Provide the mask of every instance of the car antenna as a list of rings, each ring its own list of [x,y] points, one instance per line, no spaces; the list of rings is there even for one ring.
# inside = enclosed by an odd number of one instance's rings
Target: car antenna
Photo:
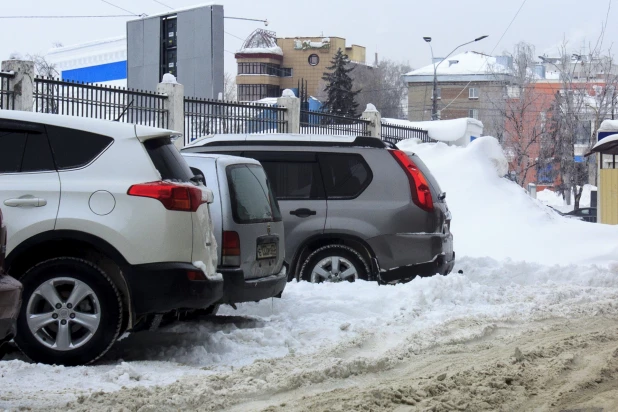
[[[126,112],[132,105],[134,101],[134,99],[132,99],[130,103],[126,106],[122,112],[114,121],[118,122],[124,115]]]

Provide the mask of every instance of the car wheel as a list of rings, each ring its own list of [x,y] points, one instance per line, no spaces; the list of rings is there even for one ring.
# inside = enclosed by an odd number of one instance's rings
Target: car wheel
[[[300,273],[300,277],[305,280],[313,283],[330,282],[340,282],[344,281],[353,282],[358,279],[368,280],[369,267],[361,255],[355,249],[342,245],[328,245],[320,248],[309,255],[303,264]]]
[[[118,337],[122,322],[122,304],[120,294],[108,276],[97,266],[85,260],[67,257],[63,257],[42,262],[29,270],[21,279],[24,287],[21,310],[17,322],[17,331],[15,342],[25,355],[36,362],[69,366],[85,364],[95,361],[108,351]]]

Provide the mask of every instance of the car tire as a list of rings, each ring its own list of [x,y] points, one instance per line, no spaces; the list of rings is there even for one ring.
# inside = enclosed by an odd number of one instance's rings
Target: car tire
[[[368,280],[368,275],[370,271],[369,267],[362,255],[353,248],[343,245],[329,245],[318,248],[307,257],[302,266],[300,272],[300,278],[313,283],[347,281],[352,282],[358,279],[364,280]]]
[[[34,362],[71,366],[87,364],[95,361],[105,354],[117,339],[122,325],[123,311],[120,293],[107,275],[101,268],[86,260],[68,257],[63,257],[45,261],[28,270],[20,280],[24,286],[21,310],[17,322],[17,331],[15,342],[22,352]]]

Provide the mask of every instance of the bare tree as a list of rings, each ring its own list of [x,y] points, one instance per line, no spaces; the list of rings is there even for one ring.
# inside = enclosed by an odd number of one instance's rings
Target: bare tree
[[[602,121],[610,116],[614,109],[618,79],[615,73],[616,67],[609,51],[605,55],[600,52],[600,41],[586,54],[574,54],[569,52],[566,42],[561,46],[559,60],[554,64],[560,73],[560,91],[555,94],[554,112],[551,120],[553,141],[559,178],[568,204],[570,204],[571,194],[574,193],[575,208],[578,208],[584,184],[588,183],[596,170],[596,158],[592,156],[587,159],[582,159],[581,155],[589,151],[594,143],[596,134]]]
[[[224,75],[224,80],[223,99],[227,101],[237,101],[237,92],[235,78],[227,71]]]
[[[539,170],[544,161],[540,148],[542,139],[545,133],[546,118],[544,111],[551,104],[551,97],[537,89],[537,77],[534,71],[535,61],[535,47],[528,43],[520,42],[515,46],[512,55],[513,63],[509,75],[509,81],[503,86],[502,93],[496,93],[486,96],[493,113],[490,128],[502,144],[509,161],[510,170],[513,180],[523,187],[535,171]],[[496,76],[496,85],[504,84],[503,80],[504,76],[503,65],[498,68],[489,67],[489,72]]]
[[[405,83],[402,78],[402,75],[412,70],[408,64],[392,61],[394,60],[384,59],[378,63],[376,67],[359,65],[351,74],[355,89],[362,89],[360,93],[355,98],[363,110],[367,103],[373,103],[381,113],[383,117],[403,119],[407,118],[407,88]]]

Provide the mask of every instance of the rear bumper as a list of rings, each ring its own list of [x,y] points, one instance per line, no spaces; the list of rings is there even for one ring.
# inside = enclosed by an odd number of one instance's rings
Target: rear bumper
[[[133,305],[136,316],[153,313],[164,313],[179,309],[198,309],[205,308],[219,301],[223,295],[223,281],[222,277],[207,278],[207,280],[189,280],[187,272],[199,270],[193,264],[173,262],[169,263],[160,263],[132,266],[126,277],[131,291]]]
[[[402,280],[408,280],[416,276],[430,276],[438,273],[444,275],[450,272],[453,268],[455,257],[453,250],[453,237],[451,233],[402,233],[400,234],[391,234],[378,236],[367,240],[374,252],[380,268],[380,277],[382,281],[388,282]]]
[[[245,279],[242,269],[238,268],[229,268],[221,267],[216,270],[223,275],[224,281],[224,293],[219,303],[231,303],[256,302],[261,300],[280,296],[284,289],[287,283],[287,271],[284,265],[278,274],[268,276],[256,279]]]
[[[3,276],[0,268],[0,346],[5,342],[11,339],[14,335],[15,327],[15,323],[20,310],[22,293],[23,288],[20,282],[9,276]]]
[[[443,253],[431,261],[413,265],[409,265],[384,271],[380,273],[380,279],[383,283],[398,282],[404,282],[412,279],[418,276],[422,277],[433,276],[437,274],[446,275],[452,271],[455,261],[455,254],[453,251],[449,261]]]

